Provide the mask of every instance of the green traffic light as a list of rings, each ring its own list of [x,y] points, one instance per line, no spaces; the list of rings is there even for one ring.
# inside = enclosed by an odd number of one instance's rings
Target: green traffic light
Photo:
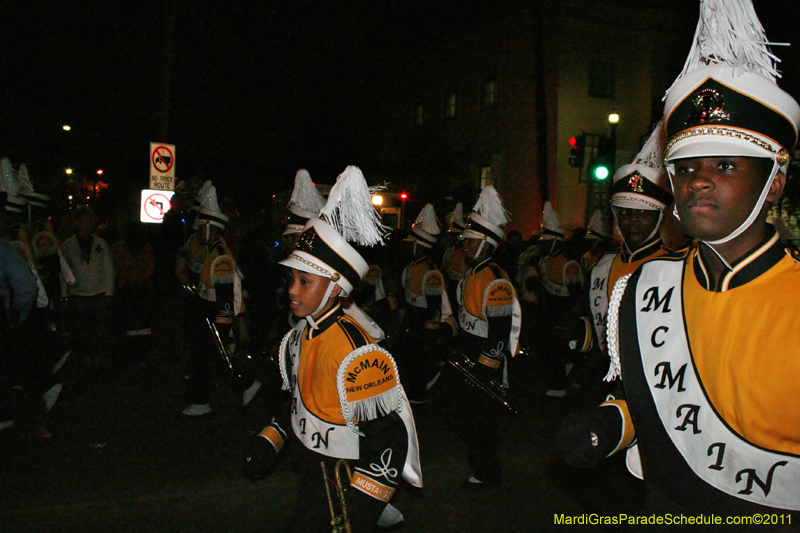
[[[599,180],[604,180],[608,177],[609,173],[609,171],[607,167],[603,166],[599,166],[595,168],[594,173],[595,178]]]

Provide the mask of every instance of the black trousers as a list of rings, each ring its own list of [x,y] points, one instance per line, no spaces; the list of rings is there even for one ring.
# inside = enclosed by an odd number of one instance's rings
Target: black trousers
[[[485,393],[469,386],[455,370],[446,365],[433,390],[434,406],[441,416],[467,448],[468,463],[475,477],[485,483],[501,484],[503,479],[502,465],[499,455],[502,442],[504,412]]]
[[[298,442],[292,442],[293,458],[300,478],[296,503],[290,531],[297,533],[331,532],[331,518],[322,470],[321,463],[325,462],[328,475],[331,479],[335,479],[335,467],[337,459],[312,452]],[[345,500],[353,533],[372,532],[386,504],[353,488],[347,488]],[[339,505],[335,487],[330,485],[331,495],[333,499],[335,512],[339,514]],[[346,488],[350,485],[343,467],[340,471],[342,482]]]

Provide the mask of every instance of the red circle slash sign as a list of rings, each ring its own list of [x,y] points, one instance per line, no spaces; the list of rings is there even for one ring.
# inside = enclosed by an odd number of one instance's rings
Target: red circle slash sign
[[[159,221],[163,220],[165,212],[169,210],[171,206],[170,201],[166,196],[160,193],[154,193],[145,200],[145,211],[148,216],[154,220]]]
[[[154,168],[159,171],[165,173],[170,171],[174,164],[174,156],[171,150],[167,147],[162,145],[155,148],[152,154],[152,163]]]

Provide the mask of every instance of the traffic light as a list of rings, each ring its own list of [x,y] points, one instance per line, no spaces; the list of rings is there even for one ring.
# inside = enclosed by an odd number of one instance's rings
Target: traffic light
[[[597,155],[592,161],[590,167],[590,174],[593,179],[599,181],[603,181],[613,174],[615,165],[615,160],[616,144],[615,139],[602,137],[599,141]]]
[[[572,166],[578,168],[582,168],[584,163],[585,144],[585,134],[583,133],[578,136],[574,136],[569,139],[570,150],[569,163]]]

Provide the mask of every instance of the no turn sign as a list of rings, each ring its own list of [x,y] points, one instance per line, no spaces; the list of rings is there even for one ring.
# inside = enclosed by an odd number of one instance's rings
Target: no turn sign
[[[170,210],[171,206],[171,199],[175,191],[164,191],[158,190],[146,189],[141,192],[140,221],[147,223],[162,223],[166,212]]]
[[[175,145],[159,143],[150,143],[150,189],[157,190],[174,190],[175,170]]]

